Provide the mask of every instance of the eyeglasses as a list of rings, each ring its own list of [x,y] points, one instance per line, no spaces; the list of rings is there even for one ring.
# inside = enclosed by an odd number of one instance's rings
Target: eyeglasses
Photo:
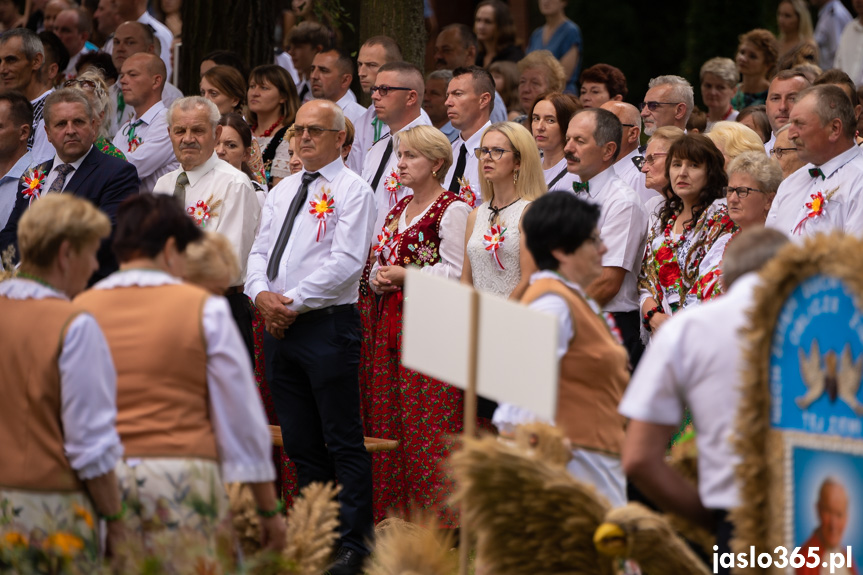
[[[318,126],[304,126],[295,124],[291,127],[291,131],[297,136],[302,136],[304,132],[308,132],[309,136],[312,138],[316,138],[321,136],[325,132],[338,132],[341,130],[333,129],[329,129]]]
[[[66,88],[76,86],[81,86],[90,90],[95,90],[96,86],[96,83],[90,80],[71,79],[64,82],[63,87]]]
[[[625,123],[621,123],[621,126],[625,127],[629,127],[634,128],[638,127],[637,125],[633,124]]]
[[[742,186],[740,187],[734,187],[726,186],[722,188],[723,194],[727,197],[731,197],[732,194],[735,193],[742,199],[747,197],[751,192],[761,192],[761,190],[754,188]]]
[[[594,233],[596,234],[591,234],[587,240],[588,241],[594,244],[597,248],[602,245],[603,241],[601,237],[598,233]]]
[[[679,102],[662,102],[654,101],[644,102],[644,101],[639,104],[639,110],[643,111],[646,106],[650,112],[655,111],[659,106],[664,105],[675,105],[675,106],[679,104]]]
[[[658,157],[667,156],[667,153],[656,152],[658,153],[650,154],[643,158],[642,165],[653,165]]]
[[[792,147],[780,148],[775,147],[770,150],[771,155],[775,156],[776,158],[781,160],[782,156],[787,153],[793,151],[797,151],[797,147]]]
[[[381,97],[386,97],[391,90],[402,91],[409,91],[413,88],[406,87],[402,87],[382,85],[378,86],[376,85],[371,87],[370,91],[372,95],[376,92],[379,92]]]
[[[474,150],[476,158],[480,160],[487,155],[494,160],[500,160],[504,153],[512,153],[518,155],[520,154],[518,152],[511,150],[507,150],[500,148],[496,148],[479,147]]]

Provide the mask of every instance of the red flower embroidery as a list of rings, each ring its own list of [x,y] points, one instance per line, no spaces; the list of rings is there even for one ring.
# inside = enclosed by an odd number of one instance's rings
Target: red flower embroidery
[[[657,261],[664,262],[670,261],[674,256],[673,252],[667,245],[663,244],[656,253],[656,257]]]
[[[659,270],[659,280],[661,285],[667,288],[672,286],[681,278],[681,271],[677,262],[670,262],[662,265]]]

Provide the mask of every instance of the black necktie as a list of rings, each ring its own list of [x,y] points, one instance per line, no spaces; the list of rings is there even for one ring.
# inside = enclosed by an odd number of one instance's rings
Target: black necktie
[[[461,147],[459,155],[453,175],[449,188],[450,192],[457,194],[459,193],[460,187],[459,179],[463,177],[464,171],[466,166],[467,152],[466,144],[464,142]]]
[[[309,86],[308,83],[304,83],[302,88],[299,94],[299,100],[301,104],[304,102],[304,99],[307,94],[309,90]]]
[[[390,137],[382,158],[380,164],[371,184],[372,192],[376,192],[380,180],[386,168],[393,149],[393,139]]]
[[[294,221],[305,203],[308,192],[308,187],[320,174],[317,172],[303,173],[301,186],[292,201],[290,205],[269,261],[267,269],[267,277],[272,282],[278,275],[279,265],[292,231]]]

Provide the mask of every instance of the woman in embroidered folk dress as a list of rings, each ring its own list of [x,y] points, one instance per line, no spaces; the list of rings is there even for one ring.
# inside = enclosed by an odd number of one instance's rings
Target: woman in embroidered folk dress
[[[467,221],[465,255],[461,281],[480,291],[492,293],[518,301],[526,288],[534,266],[527,250],[521,250],[520,229],[522,216],[529,203],[547,191],[535,142],[529,132],[519,124],[512,122],[500,122],[489,127],[482,136],[481,147],[474,150],[480,162],[479,179],[483,203],[471,213]]]
[[[540,96],[535,103],[530,114],[533,136],[536,142],[537,148],[542,152],[542,167],[545,181],[549,191],[572,191],[572,183],[577,180],[577,176],[567,171],[567,164],[564,154],[565,132],[571,118],[582,107],[573,95],[552,92]]]
[[[18,233],[21,262],[18,276],[0,283],[0,315],[4,329],[0,329],[0,391],[4,400],[0,409],[0,441],[4,447],[0,456],[0,566],[19,572],[30,572],[35,565],[17,563],[12,557],[24,553],[51,557],[52,564],[74,550],[74,563],[84,574],[98,570],[99,537],[96,516],[108,517],[108,545],[114,546],[123,533],[121,498],[113,468],[123,453],[116,427],[116,375],[105,338],[94,318],[68,300],[84,289],[90,276],[97,268],[96,254],[101,240],[111,232],[109,219],[89,202],[67,194],[53,194],[36,202],[21,218]]]
[[[725,244],[736,228],[727,213],[723,192],[728,180],[724,168],[724,157],[708,137],[698,134],[687,134],[672,144],[666,157],[667,200],[660,211],[650,215],[647,245],[639,281],[640,300],[644,326],[648,333],[655,330],[675,312],[698,301],[698,296],[689,292],[700,277],[718,266]]]
[[[218,531],[227,525],[228,509],[223,483],[240,482],[249,484],[259,511],[263,544],[276,550],[284,546],[285,526],[276,502],[269,430],[253,380],[251,363],[225,300],[177,279],[185,274],[185,248],[203,234],[171,196],[145,194],[132,197],[119,207],[114,249],[121,263],[120,269],[77,298],[75,302],[91,312],[102,325],[117,371],[117,427],[124,449],[124,458],[116,468],[124,499],[131,512],[125,520],[147,544],[154,530],[172,529],[201,541],[203,555],[215,557]]]
[[[439,465],[448,453],[445,435],[461,433],[463,418],[462,394],[456,389],[400,365],[402,297],[406,267],[417,266],[425,273],[456,280],[461,274],[464,252],[464,232],[470,208],[454,194],[445,190],[441,185],[452,162],[451,145],[442,133],[430,126],[418,126],[397,134],[395,141],[399,162],[397,166],[400,183],[413,189],[413,196],[407,196],[389,212],[374,251],[376,259],[370,274],[372,288],[381,298],[375,336],[374,381],[371,388],[372,404],[365,422],[367,433],[379,437],[398,437],[401,443],[396,451],[377,455],[374,460],[375,521],[394,511],[405,514],[414,503],[424,509],[439,510],[445,522],[449,521],[442,509],[451,489]]]
[[[262,151],[263,166],[267,177],[267,184],[271,188],[283,178],[290,175],[289,163],[288,142],[284,139],[289,126],[293,125],[295,116],[300,104],[295,85],[287,71],[279,65],[261,65],[251,71],[248,86],[248,120],[254,136]]]

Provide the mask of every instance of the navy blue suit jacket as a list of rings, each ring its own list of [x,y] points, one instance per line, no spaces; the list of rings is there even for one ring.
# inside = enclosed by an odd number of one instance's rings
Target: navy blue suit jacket
[[[131,163],[104,154],[94,146],[90,150],[77,170],[72,173],[64,191],[89,200],[109,217],[112,227],[111,237],[102,242],[98,254],[99,268],[90,281],[91,284],[117,270],[118,265],[111,249],[111,242],[116,224],[116,216],[119,205],[129,196],[138,193],[139,185],[137,170]],[[18,222],[29,205],[29,198],[23,195],[25,184],[22,176],[15,204],[5,227],[0,233],[0,251],[4,250],[10,245],[15,245],[17,263],[17,234]],[[53,158],[37,167],[49,174],[53,166]]]

